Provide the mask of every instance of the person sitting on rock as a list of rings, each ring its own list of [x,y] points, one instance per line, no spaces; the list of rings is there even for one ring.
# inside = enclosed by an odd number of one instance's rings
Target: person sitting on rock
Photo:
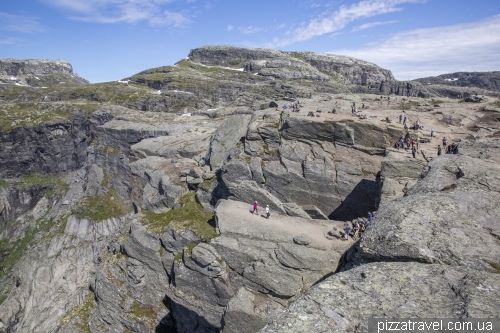
[[[360,223],[359,232],[358,232],[360,239],[361,237],[365,231],[365,222],[362,222]]]

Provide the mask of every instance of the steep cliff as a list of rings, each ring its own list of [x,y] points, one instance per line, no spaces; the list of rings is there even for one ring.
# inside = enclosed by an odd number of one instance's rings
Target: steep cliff
[[[390,313],[420,317],[433,313],[453,317],[488,317],[497,310],[498,227],[495,218],[498,214],[498,118],[494,110],[498,102],[490,96],[472,104],[453,99],[428,98],[424,89],[420,98],[408,98],[420,85],[395,81],[389,71],[358,59],[305,52],[288,52],[222,47],[206,47],[193,50],[187,58],[174,65],[142,71],[125,81],[83,85],[59,84],[45,88],[0,84],[0,282],[0,332],[243,332],[287,330],[313,331],[323,324],[323,329],[340,331],[365,330],[366,318]],[[361,241],[339,239],[345,223],[355,222],[376,209],[375,219]],[[409,150],[389,148],[403,135],[421,140],[415,158]],[[459,144],[460,155],[435,156],[442,137]],[[398,119],[399,114],[426,127],[407,133]],[[63,64],[58,72],[38,75],[73,74]],[[50,70],[26,67],[24,73]],[[253,214],[252,202],[258,201],[259,213]],[[291,101],[300,104],[300,110],[294,110]],[[439,138],[429,137],[431,128]],[[458,295],[468,298],[465,306]],[[264,215],[267,204],[272,214]]]

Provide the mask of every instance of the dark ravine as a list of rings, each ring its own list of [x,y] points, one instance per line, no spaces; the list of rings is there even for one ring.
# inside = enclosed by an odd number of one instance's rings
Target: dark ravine
[[[245,332],[314,332],[320,330],[336,332],[366,332],[366,314],[404,316],[491,317],[498,313],[500,227],[497,222],[500,183],[499,170],[500,143],[496,137],[479,138],[496,130],[494,124],[478,132],[460,127],[461,138],[472,133],[477,137],[460,142],[460,154],[412,159],[405,151],[388,148],[404,133],[400,125],[383,121],[383,104],[405,109],[404,95],[415,93],[423,99],[412,100],[406,114],[438,113],[426,103],[440,103],[441,114],[448,112],[444,101],[435,101],[438,85],[396,81],[388,70],[358,59],[332,55],[215,46],[196,49],[176,65],[147,70],[130,77],[130,81],[91,85],[84,82],[57,83],[44,94],[35,86],[2,85],[0,111],[9,117],[0,130],[0,332]],[[16,70],[17,76],[46,75],[58,82],[54,75],[75,75],[68,63],[0,61],[6,74]],[[361,241],[344,242],[335,237],[347,221],[365,217],[368,211],[377,211],[375,220]],[[270,101],[286,104],[297,99],[321,116],[314,118],[268,107]],[[346,112],[353,101],[367,103],[372,119],[361,121]],[[271,210],[270,220],[250,213],[252,200],[259,201],[261,216],[267,203]],[[494,110],[496,90],[488,90],[483,104]],[[335,116],[316,110],[333,105],[339,99],[339,114]],[[32,120],[48,109],[54,116]],[[468,298],[466,306],[457,295]]]

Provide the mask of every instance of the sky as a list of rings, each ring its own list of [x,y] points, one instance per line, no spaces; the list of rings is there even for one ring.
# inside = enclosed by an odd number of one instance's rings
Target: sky
[[[118,80],[150,68],[174,64],[188,55],[190,50],[206,45],[229,45],[252,48],[269,48],[287,51],[307,51],[347,55],[369,61],[392,71],[396,79],[406,80],[460,71],[500,71],[500,0],[356,0],[334,1],[312,0],[256,0],[250,1],[218,0],[4,0],[0,2],[0,58],[33,59],[60,59],[71,63],[76,73],[94,83]]]

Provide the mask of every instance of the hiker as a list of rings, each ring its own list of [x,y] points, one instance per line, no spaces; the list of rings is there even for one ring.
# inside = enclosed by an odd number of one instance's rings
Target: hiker
[[[418,152],[419,147],[419,143],[418,138],[415,144],[416,149]]]
[[[414,147],[413,146],[412,151],[413,158],[416,158],[416,148]]]
[[[413,137],[411,140],[411,147],[414,148],[415,141]]]
[[[349,226],[350,225],[346,223],[345,228],[345,232],[344,236],[347,241],[348,239],[348,237],[350,233],[351,227]]]
[[[266,205],[266,218],[268,219],[270,215],[270,212],[269,205]]]
[[[368,213],[368,219],[367,217],[368,221],[366,222],[365,223],[365,228],[367,228],[369,224],[370,223],[371,223],[373,216],[372,212],[370,210]]]
[[[456,144],[454,149],[453,150],[453,154],[458,154],[458,144]]]
[[[406,114],[403,119],[403,123],[405,126],[407,119]]]
[[[363,102],[362,104],[362,109],[366,108],[365,107],[365,104]]]
[[[443,137],[442,141],[443,143],[443,147],[446,147],[447,143],[447,141],[446,137]]]
[[[442,152],[442,149],[440,145],[438,145],[438,150],[437,155],[440,156]]]
[[[253,214],[257,214],[258,216],[258,205],[257,201],[254,201],[253,206]]]
[[[434,131],[435,130],[431,129],[431,134],[430,132],[431,139],[434,135]]]
[[[360,227],[358,222],[355,222],[353,228],[353,236],[354,240],[358,235],[359,238],[359,229]]]
[[[403,122],[402,121],[402,116],[400,113],[399,118],[399,123]]]
[[[337,107],[338,100],[337,101],[336,99],[335,104]]]
[[[359,232],[358,232],[360,239],[362,235],[365,231],[365,222],[362,221],[360,224]]]

